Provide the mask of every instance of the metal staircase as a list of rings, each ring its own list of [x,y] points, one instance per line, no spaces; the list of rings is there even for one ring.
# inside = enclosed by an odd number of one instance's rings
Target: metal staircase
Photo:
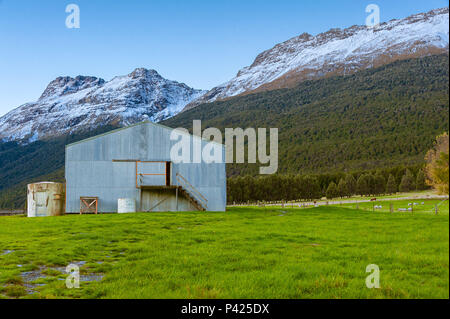
[[[207,209],[208,200],[191,184],[180,174],[178,172],[176,175],[178,191],[185,197],[187,198],[194,207],[200,211],[206,211]]]

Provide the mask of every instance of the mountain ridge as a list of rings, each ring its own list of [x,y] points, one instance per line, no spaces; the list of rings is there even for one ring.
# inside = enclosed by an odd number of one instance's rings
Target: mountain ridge
[[[337,75],[351,74],[360,70],[376,67],[402,59],[414,58],[444,53],[448,52],[449,44],[449,7],[444,7],[423,13],[419,13],[402,19],[395,19],[388,22],[384,22],[374,29],[355,25],[345,29],[331,29],[315,36],[305,33],[278,44],[271,48],[259,54],[251,65],[241,69],[233,79],[210,90],[204,95],[188,104],[183,111],[188,110],[201,104],[222,100],[235,96],[268,90],[294,86],[304,81]]]

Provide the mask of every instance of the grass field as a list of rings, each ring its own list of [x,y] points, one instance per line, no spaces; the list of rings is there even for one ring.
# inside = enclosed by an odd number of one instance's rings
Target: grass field
[[[233,208],[225,213],[154,213],[123,215],[90,215],[32,219],[21,217],[1,217],[0,225],[0,296],[4,298],[296,298],[449,298],[449,218],[447,201],[437,216],[427,212],[397,213],[376,212],[329,206],[308,209],[276,208]],[[71,263],[78,263],[81,268],[82,279],[79,289],[66,289],[64,267]],[[365,284],[366,268],[370,263],[380,266],[380,289],[368,289]],[[427,201],[427,205],[434,206],[435,201]]]

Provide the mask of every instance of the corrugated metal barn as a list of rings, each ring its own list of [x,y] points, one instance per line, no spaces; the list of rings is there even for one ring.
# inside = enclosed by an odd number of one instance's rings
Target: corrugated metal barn
[[[66,180],[66,213],[79,213],[84,209],[106,213],[118,212],[118,199],[126,198],[135,200],[137,211],[148,212],[175,211],[194,211],[198,210],[217,211],[226,211],[226,177],[224,145],[217,144],[222,150],[222,163],[171,163],[170,152],[171,148],[178,141],[171,141],[170,136],[173,129],[149,122],[145,122],[136,125],[114,131],[72,144],[66,146],[65,172]],[[188,135],[192,146],[192,140],[201,138]],[[209,141],[201,140],[203,148]]]

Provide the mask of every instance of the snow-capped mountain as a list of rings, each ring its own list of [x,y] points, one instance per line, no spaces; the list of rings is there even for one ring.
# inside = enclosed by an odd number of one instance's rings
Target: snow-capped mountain
[[[38,101],[25,104],[0,117],[0,141],[22,140],[30,141],[56,135],[92,129],[104,125],[111,124],[123,126],[146,120],[157,122],[171,117],[181,112],[201,104],[251,92],[294,86],[305,80],[314,79],[326,76],[350,74],[359,70],[378,66],[402,59],[441,53],[449,51],[449,9],[448,7],[410,16],[404,19],[386,22],[373,29],[363,26],[355,26],[345,29],[335,29],[313,36],[306,33],[282,43],[258,55],[253,64],[240,70],[235,78],[207,92],[193,89],[184,84],[164,79],[156,71],[140,68],[125,76],[118,76],[107,82],[100,78],[83,76],[58,78],[50,83]]]
[[[235,78],[209,91],[203,96],[188,105],[186,109],[194,107],[200,104],[222,99],[250,92],[293,86],[304,80],[314,79],[326,76],[350,74],[359,70],[379,66],[396,60],[444,52],[448,52],[449,44],[449,9],[448,7],[417,14],[401,20],[392,20],[373,29],[363,26],[355,26],[345,29],[333,29],[315,36],[305,33],[280,44],[258,55],[252,65],[239,71]]]
[[[116,77],[107,82],[100,78],[84,76],[70,77],[59,77],[49,84],[37,102],[25,104],[13,110],[0,118],[0,141],[22,140],[29,141],[76,131],[90,130],[102,125],[113,124],[123,126],[147,120],[157,122],[175,115],[181,111],[188,103],[205,93],[204,91],[192,89],[185,84],[165,79],[154,70],[139,68],[127,75]]]

